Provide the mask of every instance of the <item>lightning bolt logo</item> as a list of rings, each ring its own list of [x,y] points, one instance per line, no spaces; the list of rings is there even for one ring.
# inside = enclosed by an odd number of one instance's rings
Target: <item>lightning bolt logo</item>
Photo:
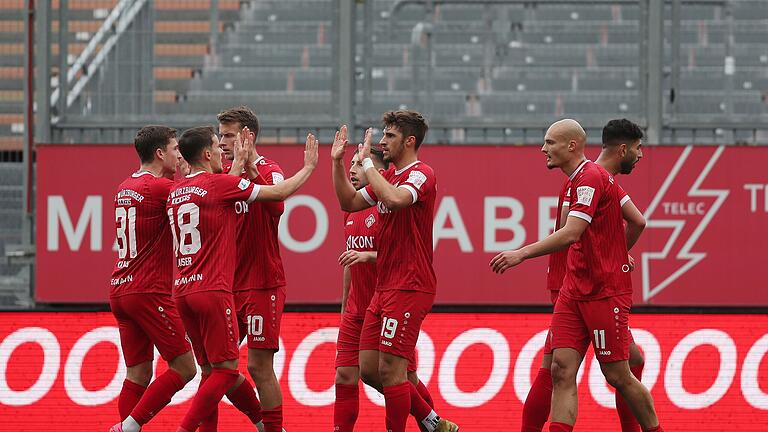
[[[686,146],[646,211],[645,216],[648,228],[657,228],[672,229],[672,233],[661,251],[653,252],[642,252],[643,301],[647,301],[657,295],[707,256],[706,252],[693,252],[692,248],[713,218],[729,194],[729,190],[715,189],[702,189],[701,185],[708,175],[726,148],[720,145],[713,154],[687,192],[687,196],[693,198],[710,197],[715,199],[688,238],[679,249],[674,258],[684,263],[671,274],[655,285],[651,283],[651,262],[655,260],[663,260],[668,258],[675,248],[687,223],[695,223],[682,218],[654,218],[654,213],[678,175],[693,150],[693,146]]]

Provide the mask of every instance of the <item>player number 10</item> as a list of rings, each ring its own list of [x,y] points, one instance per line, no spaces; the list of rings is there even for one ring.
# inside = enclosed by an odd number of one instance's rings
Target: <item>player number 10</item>
[[[263,331],[263,317],[256,315],[247,315],[247,329],[248,335],[253,336],[260,336]]]
[[[593,331],[595,344],[596,349],[605,349],[606,347],[605,330],[597,330],[597,329]]]
[[[383,317],[381,336],[389,339],[393,338],[396,333],[396,330],[398,325],[398,321],[393,318]]]

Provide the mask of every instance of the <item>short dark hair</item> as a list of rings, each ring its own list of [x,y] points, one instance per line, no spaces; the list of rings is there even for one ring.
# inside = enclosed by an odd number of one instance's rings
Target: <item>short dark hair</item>
[[[382,120],[383,127],[396,127],[403,135],[405,139],[409,136],[414,136],[416,140],[416,150],[421,146],[428,129],[428,124],[422,115],[416,111],[408,110],[398,110],[384,113]]]
[[[213,137],[215,134],[215,129],[211,126],[202,126],[189,129],[184,132],[179,139],[179,149],[186,162],[190,164],[199,162],[202,152],[207,148],[212,147]]]
[[[157,149],[165,149],[171,139],[176,137],[177,130],[166,126],[158,125],[148,125],[141,128],[136,135],[134,139],[134,145],[137,153],[140,159],[141,163],[148,163],[152,162],[154,158],[154,154]]]
[[[624,143],[630,143],[642,139],[644,135],[642,129],[635,123],[625,118],[610,120],[603,129],[602,134],[602,141],[603,147],[614,146]]]
[[[229,124],[238,123],[241,128],[247,127],[258,137],[260,129],[260,124],[257,116],[253,110],[247,106],[240,106],[228,109],[221,112],[217,115],[217,120],[223,124]]]

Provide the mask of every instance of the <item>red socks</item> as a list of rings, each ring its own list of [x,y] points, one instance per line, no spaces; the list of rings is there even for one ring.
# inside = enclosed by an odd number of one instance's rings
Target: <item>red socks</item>
[[[268,410],[262,410],[264,428],[264,432],[282,432],[282,424],[283,418],[282,405],[273,408]]]
[[[540,368],[524,403],[522,421],[522,432],[541,432],[550,414],[551,402],[553,387],[551,375],[551,371],[546,368]]]
[[[124,380],[122,388],[118,398],[118,408],[121,421],[124,421],[130,414],[142,397],[147,388],[126,379]]]
[[[149,386],[141,399],[130,414],[133,419],[140,425],[146,424],[155,415],[170,402],[174,394],[183,388],[185,383],[178,373],[172,369],[168,369],[167,371],[155,379]]]
[[[201,432],[217,432],[218,416],[218,403],[213,412],[206,418],[202,422],[199,426],[198,431]],[[201,380],[198,387],[198,391],[203,385],[210,376],[210,374],[206,374],[202,373],[201,376]]]
[[[573,431],[573,427],[574,426],[563,423],[555,422],[550,423],[550,427],[549,431],[552,432],[571,432]]]
[[[336,396],[334,406],[334,432],[352,432],[359,414],[359,387],[357,384],[353,385],[337,384],[335,386]]]
[[[418,393],[425,402],[433,409],[434,409],[434,403],[430,393],[429,392],[427,388],[424,384],[423,382],[419,381],[417,385],[416,386]]]
[[[209,378],[200,387],[186,415],[182,421],[181,426],[184,430],[191,432],[195,431],[201,423],[213,413],[224,394],[236,383],[240,374],[237,370],[220,368],[213,368]]]
[[[226,395],[228,399],[232,402],[233,406],[246,415],[253,424],[259,423],[262,419],[261,406],[253,388],[246,378],[242,383],[229,394]]]
[[[413,385],[407,381],[393,386],[385,386],[383,389],[385,399],[386,427],[389,432],[405,432],[408,415],[411,410],[411,389]]]
[[[616,404],[616,408],[619,416],[622,432],[640,432],[641,430],[640,426],[630,408],[618,391],[616,391],[615,396]],[[643,365],[632,367],[630,369],[633,375],[639,380],[641,380]]]

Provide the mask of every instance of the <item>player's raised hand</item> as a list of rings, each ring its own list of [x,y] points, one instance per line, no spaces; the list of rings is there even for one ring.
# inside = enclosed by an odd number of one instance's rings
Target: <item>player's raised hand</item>
[[[359,149],[360,159],[362,160],[371,156],[372,139],[373,133],[373,128],[369,128],[365,131],[363,143],[359,145]]]
[[[505,251],[500,253],[493,258],[489,264],[493,272],[499,274],[503,274],[507,270],[523,262],[524,260],[523,254],[518,249],[513,251]]]
[[[342,125],[340,129],[336,132],[333,144],[331,148],[331,156],[334,161],[339,161],[343,159],[345,152],[346,146],[348,143],[348,130],[346,125]]]
[[[313,169],[317,166],[318,158],[318,141],[313,134],[309,133],[307,137],[305,145],[304,158],[304,166]]]
[[[252,133],[246,125],[242,130],[240,134],[243,144],[248,151],[248,155],[247,162],[252,163],[257,159],[258,155],[255,149],[254,143],[251,138]]]
[[[239,131],[234,140],[233,146],[234,156],[234,161],[244,161],[244,162],[248,160],[250,151],[241,133]]]

